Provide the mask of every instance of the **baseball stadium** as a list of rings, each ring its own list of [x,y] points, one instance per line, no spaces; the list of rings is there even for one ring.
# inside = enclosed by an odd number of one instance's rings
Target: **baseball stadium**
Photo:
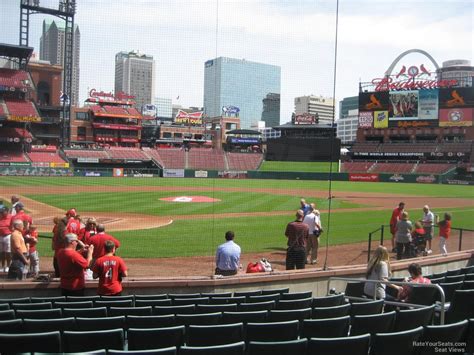
[[[474,94],[472,73],[451,78],[424,49],[411,49],[396,58],[381,78],[359,84],[356,140],[348,146],[336,137],[335,125],[320,122],[317,114],[294,115],[288,123],[272,127],[277,134],[273,138],[243,126],[238,107],[228,104],[219,116],[209,116],[197,108],[180,109],[171,121],[159,123],[153,105],[138,107],[132,93],[90,89],[83,105],[73,103],[72,35],[77,1],[64,0],[54,9],[33,1],[21,0],[20,34],[28,33],[31,13],[43,13],[66,19],[65,59],[61,66],[35,60],[27,36],[21,37],[20,45],[0,43],[0,57],[14,64],[0,69],[0,202],[6,215],[21,208],[37,232],[36,250],[40,267],[34,273],[11,278],[7,262],[0,270],[0,353],[58,353],[259,354],[369,354],[414,354],[421,348],[428,354],[433,348],[415,342],[448,341],[467,354],[474,352]],[[61,293],[64,287],[55,265],[57,258],[55,221],[73,217],[83,228],[92,220],[117,241],[113,251],[127,266],[122,292],[112,295],[97,294],[99,283],[85,267],[82,295]],[[288,268],[289,246],[288,227],[306,202],[321,214],[316,258],[296,270]],[[412,225],[423,220],[426,209],[434,216],[430,248],[400,256],[393,243],[393,214],[401,202]],[[239,269],[230,277],[217,273],[216,252],[230,230],[241,249]],[[390,276],[371,281],[367,269],[381,245],[387,248]],[[412,264],[417,264],[430,285],[413,285]],[[402,60],[413,53],[424,55],[429,64],[409,64]],[[367,284],[383,285],[385,297],[367,294]],[[401,289],[409,289],[411,298],[400,300]],[[450,219],[450,234],[446,236],[443,218]],[[16,229],[12,216],[8,229]],[[389,292],[390,284],[400,292]],[[4,231],[0,216],[0,237]]]

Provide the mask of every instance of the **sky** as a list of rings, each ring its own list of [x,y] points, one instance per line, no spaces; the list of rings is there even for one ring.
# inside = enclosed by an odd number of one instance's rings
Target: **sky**
[[[366,82],[382,76],[395,58],[404,51],[415,48],[426,50],[441,66],[443,61],[454,59],[468,59],[473,66],[474,40],[473,33],[474,9],[473,0],[339,0],[337,43],[336,47],[336,0],[128,0],[77,0],[77,12],[75,18],[81,33],[80,86],[80,101],[85,100],[89,89],[114,91],[114,60],[116,52],[136,50],[155,57],[155,96],[173,99],[173,103],[187,107],[203,105],[204,61],[222,56],[281,66],[281,123],[289,121],[294,108],[294,97],[309,95],[335,96],[338,102],[345,97],[358,95],[359,81]],[[0,43],[19,44],[20,0],[0,0]],[[44,16],[38,14],[31,17],[30,44],[39,54],[39,40]],[[427,58],[419,54],[411,54],[402,59],[400,65],[424,65],[431,70],[435,68]],[[57,7],[58,0],[39,0],[42,6]]]

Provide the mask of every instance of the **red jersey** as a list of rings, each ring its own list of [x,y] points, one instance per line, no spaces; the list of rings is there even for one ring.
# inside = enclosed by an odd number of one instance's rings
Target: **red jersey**
[[[93,272],[99,275],[98,295],[113,295],[121,292],[122,288],[121,279],[124,273],[127,269],[125,264],[123,260],[119,257],[115,256],[106,256],[101,257],[97,259],[93,267]]]
[[[60,273],[60,284],[61,288],[69,290],[80,290],[85,288],[85,284],[84,271],[89,265],[88,261],[79,253],[74,250],[70,249],[62,249],[57,252],[57,259],[59,267]]]
[[[64,231],[64,235],[65,235],[69,233],[75,233],[77,236],[81,228],[80,222],[74,218],[72,216],[68,221],[66,227]]]
[[[112,236],[102,232],[102,233],[97,234],[90,238],[90,244],[95,246],[94,247],[93,254],[93,259],[97,259],[105,255],[106,254],[105,249],[105,242],[108,240],[113,241],[117,250],[120,246],[120,242]]]
[[[400,220],[403,209],[401,209],[397,207],[393,210],[392,215],[390,221],[390,225],[396,225],[399,219]]]
[[[14,220],[22,220],[24,225],[23,234],[24,237],[28,232],[28,229],[31,224],[32,224],[32,220],[31,216],[27,215],[23,210],[21,210],[17,212],[17,213],[12,219],[12,224]]]
[[[448,239],[450,235],[451,229],[451,220],[443,220],[438,223],[439,227],[439,236]]]
[[[88,230],[84,227],[85,228],[81,228],[78,234],[78,238],[84,243],[88,245],[90,244],[90,239],[93,235],[97,234],[96,233],[95,229],[89,230]]]
[[[38,232],[36,229],[35,231],[31,231],[25,238],[25,242],[29,244],[29,252],[30,254],[36,251],[36,246],[38,242]]]
[[[0,220],[0,237],[3,237],[11,234],[11,230],[12,216],[11,214],[7,214],[5,217],[1,217]]]

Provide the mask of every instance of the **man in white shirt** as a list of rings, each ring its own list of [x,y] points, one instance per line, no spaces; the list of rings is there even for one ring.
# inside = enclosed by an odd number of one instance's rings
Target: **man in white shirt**
[[[20,200],[18,196],[14,195],[12,196],[11,197],[11,209],[10,214],[13,216],[15,216],[17,212],[15,208],[18,203],[20,203]]]
[[[319,237],[322,231],[321,226],[320,214],[318,210],[315,209],[315,204],[311,202],[308,213],[304,218],[303,221],[304,224],[308,225],[308,236],[306,246],[306,263],[317,264],[317,256],[319,244]],[[310,255],[310,261],[307,260]]]
[[[227,231],[225,235],[226,242],[222,244],[217,248],[216,255],[216,266],[215,273],[216,275],[229,276],[236,275],[240,267],[240,263],[241,247],[234,242],[235,233],[231,231]]]
[[[425,238],[428,243],[427,249],[427,253],[430,254],[432,253],[431,247],[433,235],[434,223],[434,215],[430,210],[429,206],[425,205],[423,208],[423,212],[424,212],[421,222],[425,231]]]

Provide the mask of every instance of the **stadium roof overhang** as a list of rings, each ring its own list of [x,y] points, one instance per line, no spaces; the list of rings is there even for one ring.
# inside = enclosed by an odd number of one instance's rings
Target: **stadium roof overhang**
[[[227,131],[226,134],[236,134],[253,135],[261,135],[261,132],[253,130],[243,129],[237,129],[235,130]]]
[[[28,61],[31,56],[33,52],[33,47],[28,47],[24,46],[14,45],[4,43],[0,43],[0,56],[3,57],[15,58],[22,59]]]

